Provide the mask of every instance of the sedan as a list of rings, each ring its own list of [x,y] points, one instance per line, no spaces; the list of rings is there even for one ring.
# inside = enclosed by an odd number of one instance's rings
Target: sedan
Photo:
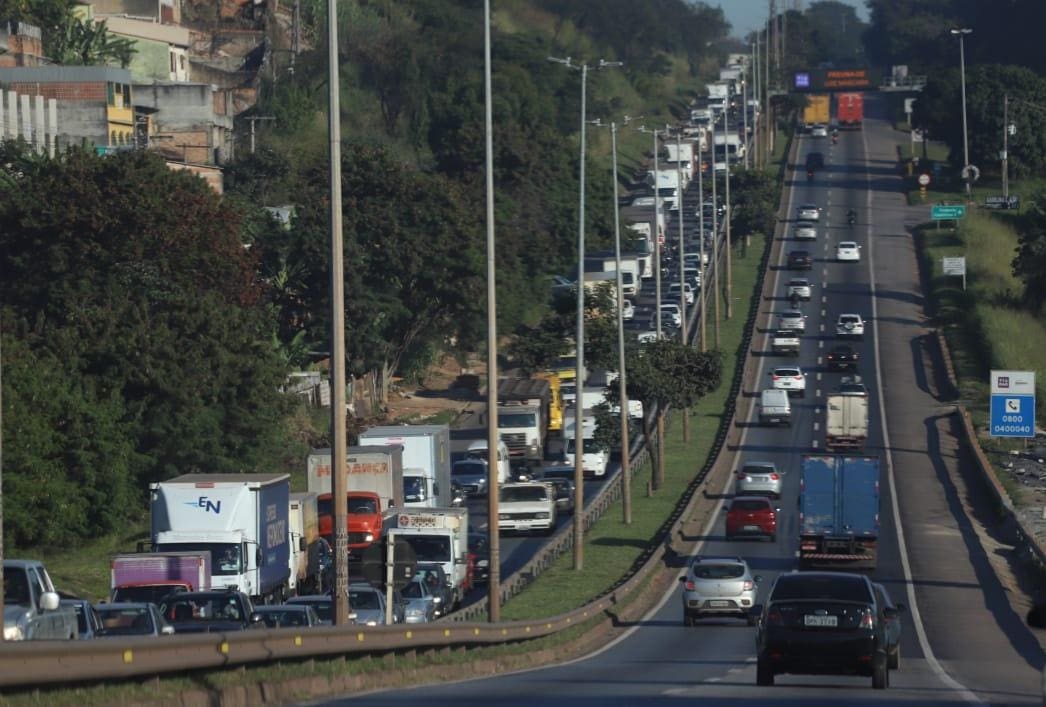
[[[794,231],[794,236],[796,240],[816,240],[817,236],[816,226],[812,221],[801,221],[796,224]]]
[[[327,594],[321,594],[319,595],[301,595],[293,597],[287,600],[287,604],[293,606],[305,605],[311,607],[317,616],[319,621],[318,625],[333,625],[333,599],[331,595]]]
[[[748,496],[739,496],[734,498],[727,512],[725,535],[729,541],[739,536],[767,536],[771,542],[776,542],[778,508],[772,505],[770,500],[764,497]]]
[[[386,610],[385,595],[368,584],[355,583],[349,585],[349,605],[356,616],[356,623],[369,626],[386,625]]]
[[[860,262],[860,247],[856,242],[850,241],[843,241],[838,244],[836,251],[836,260],[842,262]]]
[[[705,557],[697,556],[689,565],[686,574],[678,579],[683,585],[682,600],[684,626],[692,626],[701,618],[726,616],[746,619],[749,625],[755,625],[755,618],[751,611],[755,601],[757,586],[762,577],[753,576],[747,563],[741,557]]]
[[[741,469],[736,472],[735,492],[736,496],[768,495],[774,498],[780,498],[782,491],[783,477],[773,462],[765,461],[749,461],[742,465]]]
[[[834,371],[851,370],[856,369],[859,358],[859,354],[851,347],[847,345],[837,345],[827,352],[826,358],[827,370]]]
[[[173,635],[176,629],[164,619],[156,605],[149,603],[111,603],[95,607],[102,627],[95,634],[100,638],[111,637]]]
[[[810,270],[813,266],[813,260],[809,251],[803,250],[793,250],[788,253],[787,260],[787,268],[795,270]]]
[[[687,305],[692,305],[695,301],[695,293],[689,282],[682,283],[683,292],[683,296]],[[680,292],[680,283],[676,282],[669,285],[668,296],[678,300]]]
[[[682,319],[682,311],[677,303],[662,302],[659,309],[663,320],[662,323],[664,326],[664,318],[666,314],[670,315],[670,320],[673,327],[681,327]]]
[[[887,639],[887,658],[888,668],[892,670],[900,669],[900,647],[899,643],[902,627],[899,613],[905,611],[905,606],[900,603],[894,603],[885,587],[881,584],[873,584],[877,600],[881,608],[882,618],[886,629]]]
[[[89,601],[81,599],[60,599],[60,606],[65,607],[72,607],[76,613],[78,628],[78,636],[79,640],[89,640],[98,636],[101,628],[100,619],[96,611]]]
[[[781,366],[773,369],[770,373],[772,380],[772,387],[776,389],[785,390],[791,395],[796,395],[799,397],[805,397],[806,383],[806,376],[799,367],[789,366]]]
[[[797,296],[801,301],[807,301],[811,299],[811,285],[809,280],[805,278],[791,278],[787,284],[787,297]]]
[[[800,334],[805,332],[806,316],[800,310],[788,310],[779,314],[779,329],[795,332]]]
[[[405,603],[404,622],[408,624],[433,622],[437,617],[437,604],[434,600],[435,595],[427,584],[416,576],[412,581],[408,582],[400,591]]]
[[[845,314],[840,314],[837,321],[836,330],[837,337],[851,337],[858,338],[863,337],[865,328],[863,320],[859,314],[854,314],[849,313]]]
[[[321,620],[312,606],[305,604],[290,605],[286,604],[283,605],[267,605],[255,607],[254,613],[261,617],[261,621],[269,628],[304,627],[312,627],[321,625]]]
[[[797,209],[797,220],[815,221],[819,221],[820,215],[820,208],[812,204],[802,204]]]
[[[811,137],[815,137],[824,138],[828,136],[828,132],[826,126],[822,124],[814,124],[811,129]]]

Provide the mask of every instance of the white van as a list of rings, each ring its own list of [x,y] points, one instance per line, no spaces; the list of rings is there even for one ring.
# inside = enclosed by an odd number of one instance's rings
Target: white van
[[[607,450],[597,450],[594,439],[595,425],[595,418],[587,415],[583,420],[583,445],[582,466],[585,475],[600,477],[605,476],[609,462],[609,454]],[[575,426],[572,414],[565,422],[563,434],[564,443],[563,460],[565,465],[574,465],[576,444],[575,439]]]
[[[761,392],[759,414],[759,423],[765,425],[770,425],[774,424],[790,426],[791,422],[791,408],[787,390],[778,389],[766,389]]]
[[[510,477],[510,457],[508,448],[504,441],[498,441],[498,484],[508,483]],[[471,460],[476,460],[487,463],[489,458],[487,439],[480,439],[470,443],[467,450],[465,458]]]

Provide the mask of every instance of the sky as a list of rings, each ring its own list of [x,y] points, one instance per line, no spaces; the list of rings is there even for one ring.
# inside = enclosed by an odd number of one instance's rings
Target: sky
[[[722,8],[726,18],[732,27],[731,36],[738,38],[743,38],[750,32],[759,27],[763,27],[769,12],[769,0],[706,0],[710,6],[718,6]],[[839,0],[857,8],[858,15],[863,21],[868,21],[868,12],[863,0]],[[786,8],[790,9],[796,4],[794,0],[776,0],[778,12]],[[800,0],[798,4],[803,9],[809,6],[811,0]]]

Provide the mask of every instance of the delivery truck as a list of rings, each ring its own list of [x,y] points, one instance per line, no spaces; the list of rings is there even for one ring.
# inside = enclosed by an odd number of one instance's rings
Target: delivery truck
[[[291,493],[289,519],[291,536],[290,557],[292,590],[301,595],[318,594],[324,591],[324,578],[325,566],[324,547],[319,535],[318,518],[318,494],[314,492]]]
[[[160,604],[163,598],[172,593],[180,591],[202,591],[210,588],[211,565],[211,553],[205,552],[148,552],[115,554],[110,557],[110,602],[148,602]]]
[[[403,448],[398,445],[366,445],[348,447],[346,461],[347,527],[349,553],[355,555],[361,553],[373,542],[381,538],[390,510],[404,506]],[[307,489],[318,494],[318,534],[333,545],[334,538],[331,453],[329,448],[312,450],[307,461]]]
[[[804,107],[802,116],[803,124],[807,129],[814,124],[828,125],[830,121],[830,107],[829,96],[826,94],[812,94],[807,96],[807,105]]]
[[[418,563],[437,563],[441,565],[452,586],[452,597],[451,608],[457,608],[465,594],[471,589],[472,573],[469,563],[468,540],[468,508],[429,508],[425,509],[403,509],[395,515],[395,524],[388,532],[392,540],[404,540],[413,548]]]
[[[861,129],[863,121],[863,93],[841,93],[836,95],[836,109],[837,123],[840,128],[846,128]]]
[[[403,486],[402,507],[450,507],[451,501],[450,426],[445,425],[406,425],[373,427],[362,433],[359,438],[360,445],[371,446],[399,446],[402,450]]]
[[[289,476],[284,474],[259,473],[255,474],[186,474],[167,481],[151,484],[151,535],[153,550],[159,552],[209,552],[211,556],[211,588],[235,588],[264,603],[281,603],[289,595],[290,553],[289,509],[290,505]]]
[[[803,455],[800,468],[799,515],[800,541],[799,554],[800,566],[841,565],[850,568],[875,568],[877,564],[877,547],[879,532],[880,477],[879,460],[874,456],[822,455]]]
[[[826,396],[825,448],[831,451],[841,450],[863,452],[868,432],[868,399],[866,395],[856,395],[837,392]]]

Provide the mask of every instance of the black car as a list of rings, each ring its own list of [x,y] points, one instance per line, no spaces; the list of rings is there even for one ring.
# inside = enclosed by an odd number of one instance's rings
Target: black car
[[[828,370],[832,371],[851,370],[856,369],[860,355],[851,347],[847,345],[838,345],[829,350],[826,356],[826,362]]]
[[[789,269],[804,270],[810,270],[813,266],[813,261],[810,252],[805,250],[793,250],[788,253],[787,260],[787,266]]]
[[[757,635],[757,684],[761,686],[773,685],[776,674],[836,674],[870,676],[874,689],[885,689],[889,683],[889,658],[890,642],[888,622],[897,618],[902,605],[886,606],[868,578],[862,574],[827,572],[792,572],[778,577],[770,591],[766,605],[753,609],[759,615]]]
[[[244,630],[262,624],[261,617],[254,612],[251,600],[245,593],[231,589],[194,592],[183,592],[168,596],[160,607],[163,617],[172,625],[177,633],[225,632]]]
[[[811,152],[807,154],[806,161],[806,170],[811,171],[818,169],[823,169],[825,164],[824,155],[820,152]]]
[[[880,606],[884,609],[893,609],[889,617],[884,617],[887,632],[888,644],[888,665],[891,670],[897,670],[900,666],[900,638],[902,626],[899,614],[904,609],[903,605],[894,603],[885,587],[880,584],[873,584]]]

